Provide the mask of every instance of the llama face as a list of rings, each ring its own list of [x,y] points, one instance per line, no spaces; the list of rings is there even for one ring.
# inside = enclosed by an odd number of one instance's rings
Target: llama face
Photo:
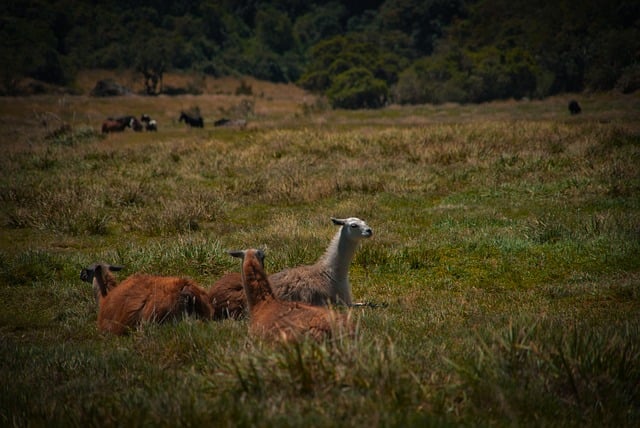
[[[333,218],[332,221],[336,224],[342,226],[342,233],[347,235],[351,240],[358,240],[371,237],[373,233],[371,227],[368,226],[366,222],[358,218],[354,217],[343,219],[337,219]]]

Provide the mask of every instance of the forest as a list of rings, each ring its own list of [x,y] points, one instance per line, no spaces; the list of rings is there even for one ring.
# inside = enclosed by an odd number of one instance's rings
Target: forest
[[[249,76],[273,82],[291,82],[315,93],[325,95],[334,108],[377,108],[391,103],[412,104],[454,102],[474,103],[500,99],[540,98],[570,92],[617,90],[627,94],[640,88],[640,3],[634,0],[552,0],[368,0],[362,1],[252,0],[99,0],[95,1],[59,0],[12,0],[0,4],[0,95],[20,95],[18,82],[25,78],[74,90],[74,77],[82,69],[130,69],[144,76],[146,95],[163,93],[162,75],[168,71],[179,70],[213,76]]]

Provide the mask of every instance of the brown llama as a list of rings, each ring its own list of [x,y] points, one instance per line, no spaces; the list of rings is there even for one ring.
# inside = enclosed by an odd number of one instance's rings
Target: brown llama
[[[161,323],[172,320],[178,320],[185,315],[192,315],[205,319],[212,319],[213,311],[208,299],[206,291],[193,281],[185,278],[135,274],[117,284],[111,272],[113,268],[106,264],[98,263],[84,269],[81,278],[86,281],[90,279],[98,296],[99,306],[98,319],[97,323],[100,330],[109,332],[119,335],[124,334],[145,322],[156,322]]]
[[[309,305],[304,303],[280,300],[275,297],[264,269],[264,252],[253,248],[241,251],[230,251],[231,256],[242,258],[242,280],[250,316],[249,327],[250,334],[259,336],[268,340],[288,342],[296,342],[308,337],[317,341],[321,341],[329,339],[340,333],[353,334],[354,330],[349,313],[338,312],[329,308]]]

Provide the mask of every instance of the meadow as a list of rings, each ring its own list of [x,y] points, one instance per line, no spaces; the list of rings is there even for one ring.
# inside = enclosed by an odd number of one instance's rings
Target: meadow
[[[582,115],[569,116],[566,96],[542,100],[497,102],[479,105],[391,106],[380,110],[344,111],[327,109],[325,102],[290,86],[248,81],[252,93],[236,94],[237,79],[207,84],[204,95],[107,98],[53,95],[0,99],[0,377],[0,426],[249,426],[384,427],[429,426],[639,426],[640,413],[640,95],[581,94]],[[119,279],[135,272],[188,276],[207,287],[223,274],[241,268],[226,250],[259,247],[265,249],[267,272],[317,260],[335,232],[329,217],[363,217],[375,232],[359,249],[349,272],[355,300],[378,304],[352,310],[358,322],[357,337],[324,344],[270,345],[247,336],[247,320],[214,322],[188,319],[166,325],[146,325],[126,336],[115,337],[96,331],[97,310],[91,287],[79,279],[80,268],[99,260],[126,266]],[[100,135],[99,128],[104,117],[144,113],[158,119],[159,131]],[[204,114],[205,129],[191,129],[176,120],[181,110],[197,107]],[[246,128],[213,128],[213,119],[241,116],[249,121]]]

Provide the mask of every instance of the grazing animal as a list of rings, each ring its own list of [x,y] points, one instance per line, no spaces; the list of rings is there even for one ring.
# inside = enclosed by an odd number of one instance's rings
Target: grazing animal
[[[119,132],[123,132],[127,127],[132,128],[136,130],[135,126],[139,125],[136,118],[133,116],[128,115],[126,116],[113,117],[109,117],[103,122],[102,129],[102,133]]]
[[[242,266],[241,275],[250,315],[249,332],[269,340],[288,342],[297,342],[307,337],[319,341],[329,339],[340,333],[353,334],[354,330],[349,313],[337,312],[329,308],[314,306],[303,303],[279,300],[274,294],[264,269],[264,254],[261,250],[253,249],[238,251],[232,251],[228,254],[242,259]]]
[[[157,131],[157,122],[156,120],[151,118],[149,115],[143,114],[142,116],[141,114],[140,122],[144,123],[145,125],[145,130],[148,131]]]
[[[140,132],[144,129],[143,126],[140,121],[139,122],[136,118],[132,118],[130,121],[130,125],[129,126],[136,132]]]
[[[204,127],[204,123],[202,117],[193,117],[182,111],[179,118],[179,122],[185,121],[184,122],[192,127],[197,127],[202,128]]]
[[[245,128],[247,123],[247,121],[243,119],[239,119],[233,120],[227,118],[224,118],[217,120],[214,122],[214,126],[217,127],[230,127]]]
[[[103,122],[101,130],[103,134],[111,133],[116,132],[123,132],[124,130],[128,125],[119,121],[111,119],[108,119]]]
[[[119,122],[123,124],[127,127],[131,127],[132,123],[132,120],[136,119],[137,120],[134,116],[130,115],[124,115],[126,116],[121,116],[113,118],[111,117],[106,118],[109,120],[114,120]]]
[[[581,113],[581,109],[582,110],[579,104],[576,100],[571,100],[568,105],[568,109],[569,109],[571,115],[575,115]]]
[[[350,264],[361,241],[373,235],[372,229],[362,220],[355,217],[343,219],[332,218],[333,224],[341,226],[338,232],[334,236],[325,252],[315,264],[295,267],[270,275],[269,279],[274,293],[278,299],[293,301],[299,301],[318,306],[326,305],[327,303],[353,305],[352,299],[351,288],[348,278]],[[219,279],[209,290],[209,297],[217,317],[239,316],[243,311],[245,299],[240,275],[236,273],[228,273]]]
[[[193,315],[206,319],[211,319],[213,312],[211,306],[208,301],[206,291],[194,282],[188,279],[175,277],[167,277],[139,274],[134,274],[118,284],[111,272],[122,269],[102,263],[96,263],[82,270],[81,279],[92,282],[99,306],[97,323],[100,330],[119,335],[123,334],[145,322],[162,322],[179,319],[183,315]]]

